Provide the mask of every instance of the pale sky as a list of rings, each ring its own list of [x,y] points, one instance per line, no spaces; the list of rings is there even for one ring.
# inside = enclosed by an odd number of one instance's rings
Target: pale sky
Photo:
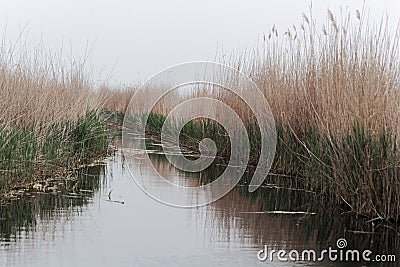
[[[282,31],[294,24],[300,25],[302,13],[308,13],[311,0],[281,0],[277,1],[257,0],[236,1],[232,0],[125,0],[71,0],[67,1],[55,0],[0,0],[0,30],[4,31],[8,42],[15,41],[23,27],[27,25],[23,39],[34,44],[42,41],[44,47],[57,52],[62,46],[66,54],[70,54],[71,46],[73,56],[82,56],[88,43],[93,46],[89,59],[96,79],[105,80],[108,73],[112,72],[111,82],[132,83],[142,80],[167,67],[181,63],[196,60],[213,60],[217,52],[223,50],[228,54],[234,51],[238,52],[255,46],[263,34],[268,32],[274,24]],[[370,10],[370,20],[378,22],[385,12],[389,14],[393,27],[400,18],[400,0],[366,0],[366,8]],[[314,16],[318,19],[325,19],[328,8],[338,15],[340,7],[347,8],[352,14],[357,9],[362,10],[363,0],[321,0],[312,2]]]

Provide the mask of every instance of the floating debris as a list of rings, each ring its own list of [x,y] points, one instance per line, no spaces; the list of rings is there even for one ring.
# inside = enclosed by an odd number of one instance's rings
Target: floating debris
[[[264,211],[252,212],[248,211],[250,212],[241,212],[239,213],[246,214],[279,214],[296,215],[300,214],[303,215],[316,215],[316,213],[314,212],[295,211]]]

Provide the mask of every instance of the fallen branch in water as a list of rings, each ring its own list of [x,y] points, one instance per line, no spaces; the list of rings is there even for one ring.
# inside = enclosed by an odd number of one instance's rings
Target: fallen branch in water
[[[379,234],[378,232],[364,231],[351,230],[347,230],[345,231],[353,234]]]
[[[114,203],[124,204],[124,201],[120,201],[114,200],[111,199],[111,194],[113,190],[112,188],[108,194],[108,199],[106,201]]]
[[[265,184],[258,187],[262,188],[279,189],[281,189],[293,191],[299,191],[312,194],[316,194],[316,192],[314,191],[302,189],[297,188],[285,187],[279,186],[275,184]],[[236,185],[239,186],[243,187],[245,186],[249,186],[246,184],[244,185]]]
[[[282,214],[295,215],[300,214],[313,215],[317,214],[315,212],[311,212],[295,211],[261,211],[257,212],[241,212],[239,213],[250,214]]]
[[[122,204],[122,205],[126,203],[123,201],[113,200],[107,199],[104,201],[115,203]]]

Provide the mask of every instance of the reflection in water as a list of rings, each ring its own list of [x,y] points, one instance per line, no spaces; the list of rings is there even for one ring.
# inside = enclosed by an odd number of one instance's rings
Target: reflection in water
[[[18,252],[23,253],[23,249],[28,249],[42,251],[48,249],[48,240],[54,240],[63,236],[69,230],[71,220],[79,216],[84,212],[88,204],[92,201],[92,197],[105,181],[105,166],[99,164],[98,166],[86,167],[79,170],[76,180],[70,180],[60,181],[58,185],[63,185],[62,193],[28,193],[21,199],[16,199],[12,200],[0,207],[0,254],[2,258],[0,261],[0,266],[12,266],[13,262],[20,256]],[[5,253],[5,259],[2,253]]]
[[[248,243],[259,248],[265,245],[272,249],[298,250],[311,249],[319,251],[330,246],[336,248],[336,241],[340,238],[345,238],[348,243],[348,247],[362,251],[367,249],[380,254],[396,254],[399,258],[399,237],[392,229],[366,234],[370,229],[369,225],[360,220],[345,216],[339,216],[336,212],[325,209],[309,202],[304,194],[287,190],[265,189],[261,191],[254,197],[249,194],[246,187],[238,187],[221,200],[214,203],[214,219],[206,220],[215,231],[209,237],[236,243]],[[289,215],[261,213],[259,211],[294,211],[302,207],[312,208],[316,215],[306,214]],[[354,232],[353,229],[363,229],[358,232]],[[241,234],[237,234],[238,229],[242,230]],[[294,199],[300,201],[295,203]],[[303,194],[303,198],[298,196]],[[292,204],[287,204],[292,200]]]
[[[6,204],[1,207],[0,212],[1,223],[0,226],[0,237],[3,245],[16,240],[20,237],[21,231],[28,235],[30,231],[34,231],[36,226],[42,221],[53,222],[57,225],[58,220],[68,220],[69,217],[80,214],[82,210],[91,200],[95,191],[99,189],[102,182],[104,182],[104,174],[105,166],[99,165],[97,166],[84,168],[79,171],[77,180],[72,180],[60,181],[64,188],[70,189],[72,194],[62,194],[66,191],[60,194],[44,193],[27,194],[22,200],[15,199]],[[79,192],[80,194],[74,193]]]
[[[206,235],[210,244],[221,244],[222,247],[236,245],[248,247],[261,248],[264,244],[273,249],[284,249],[288,251],[295,249],[299,251],[310,249],[320,251],[329,247],[336,248],[336,241],[341,238],[347,239],[349,249],[358,249],[359,251],[370,250],[376,254],[395,255],[399,260],[400,236],[396,230],[379,223],[372,223],[364,218],[358,218],[351,214],[342,213],[340,208],[327,209],[327,205],[321,205],[313,192],[271,186],[262,188],[255,193],[249,193],[246,185],[241,184],[220,200],[211,204],[208,209],[201,209],[197,220],[204,219],[207,231]],[[219,176],[223,171],[223,165],[216,163],[200,174],[192,174],[191,177],[197,177],[200,182],[207,183]],[[163,155],[154,155],[150,157],[157,169],[162,169],[162,165],[167,165],[167,161]],[[249,181],[250,177],[244,177],[243,181]],[[162,173],[167,180],[169,176]]]
[[[275,188],[263,188],[254,193],[248,193],[246,186],[238,186],[219,201],[193,209],[172,208],[155,201],[143,193],[132,180],[125,169],[126,163],[131,168],[138,168],[150,181],[153,174],[150,168],[142,164],[143,154],[135,152],[134,161],[127,161],[120,155],[108,160],[107,167],[88,168],[84,172],[92,175],[82,175],[78,189],[84,193],[85,197],[71,198],[60,195],[31,195],[0,209],[0,266],[199,266],[266,266],[268,262],[257,261],[257,251],[267,244],[269,248],[292,250],[314,249],[318,250],[330,246],[334,247],[338,238],[346,238],[349,248],[364,249],[368,248],[375,253],[392,254],[399,250],[399,239],[390,228],[375,234],[356,234],[348,230],[356,230],[371,231],[370,224],[360,220],[352,220],[347,216],[338,216],[336,211],[326,209],[316,204],[313,193]],[[170,181],[183,186],[196,186],[210,181],[224,169],[217,164],[200,174],[178,172],[161,154],[151,154],[150,158],[157,171]],[[210,192],[204,191],[195,196],[189,195],[177,197],[200,199],[210,197]],[[307,213],[293,214],[269,214],[264,211],[303,211]],[[273,261],[273,265],[284,266],[293,266],[301,263]],[[112,199],[124,201],[124,205],[107,201],[110,190]],[[333,263],[325,262],[324,265],[343,266],[341,262]],[[159,183],[158,191],[168,194]]]

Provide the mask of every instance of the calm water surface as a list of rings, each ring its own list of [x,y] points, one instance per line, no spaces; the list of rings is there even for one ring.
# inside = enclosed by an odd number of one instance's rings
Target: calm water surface
[[[202,207],[190,209],[169,207],[150,198],[135,184],[125,166],[124,158],[118,153],[106,161],[106,165],[87,169],[79,185],[80,191],[84,196],[74,197],[60,195],[39,195],[29,196],[0,208],[0,266],[176,266],[293,266],[314,265],[309,263],[269,261],[261,262],[257,259],[257,252],[265,245],[277,249],[317,249],[325,248],[330,245],[334,247],[337,239],[347,233],[341,226],[330,226],[331,217],[317,215],[301,215],[249,213],[270,210],[308,210],[318,208],[305,201],[306,197],[298,193],[267,188],[256,194],[249,194],[246,187],[238,187],[217,202]],[[346,234],[349,245],[359,249],[368,247],[381,253],[397,252],[398,238],[393,241],[378,242],[379,236],[374,235]],[[196,185],[200,182],[198,177],[177,171],[162,156],[155,153],[152,157],[153,163],[164,176],[181,185]],[[153,175],[148,167],[142,164],[138,153],[136,167],[149,176]],[[345,266],[344,263],[319,262],[314,266]],[[364,266],[360,263],[348,263],[347,266]],[[195,197],[207,198],[207,191],[203,195]],[[110,190],[112,202],[108,201]],[[163,190],[161,184],[159,190]]]

